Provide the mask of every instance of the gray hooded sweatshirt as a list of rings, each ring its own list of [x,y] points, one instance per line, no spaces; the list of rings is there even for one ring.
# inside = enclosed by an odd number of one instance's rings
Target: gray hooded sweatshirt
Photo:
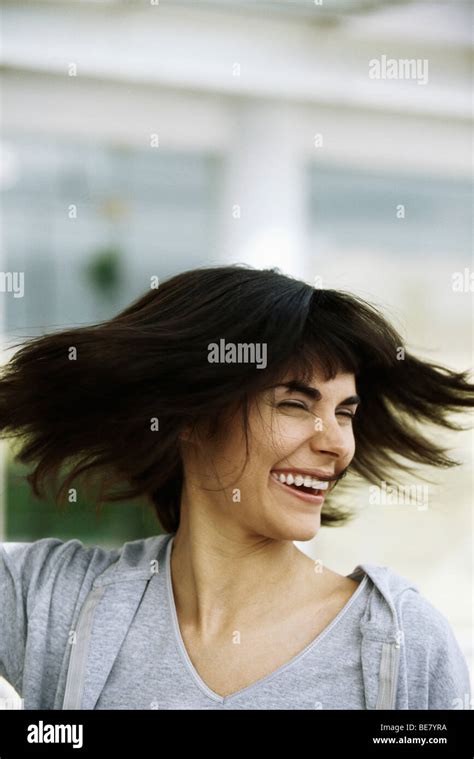
[[[361,585],[334,621],[300,654],[268,676],[224,698],[213,692],[200,678],[185,651],[172,599],[169,560],[173,535],[167,534],[128,542],[119,548],[86,547],[78,540],[41,539],[31,543],[0,543],[0,674],[8,680],[24,700],[24,709],[178,708],[189,709],[350,709],[471,709],[471,694],[467,663],[446,617],[422,596],[415,585],[386,566],[360,564],[349,576],[359,581]],[[133,696],[132,686],[148,693],[141,701]],[[336,686],[342,678],[343,689],[338,692]]]

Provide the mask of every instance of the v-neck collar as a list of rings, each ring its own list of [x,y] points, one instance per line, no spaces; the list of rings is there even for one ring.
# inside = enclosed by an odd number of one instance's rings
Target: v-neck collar
[[[211,699],[221,704],[227,703],[242,694],[246,693],[279,675],[319,643],[322,638],[333,628],[344,615],[352,604],[361,593],[368,580],[369,575],[365,574],[358,587],[332,621],[311,641],[298,653],[287,662],[281,665],[272,672],[239,690],[225,696],[221,696],[208,687],[199,674],[193,664],[186,649],[179,625],[172,584],[171,571],[171,554],[174,535],[173,533],[166,544],[165,563],[166,594],[170,612],[177,645],[186,667],[200,689]]]

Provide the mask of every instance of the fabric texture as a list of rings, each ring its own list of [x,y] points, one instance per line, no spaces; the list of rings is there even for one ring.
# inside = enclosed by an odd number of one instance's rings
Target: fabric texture
[[[469,709],[471,695],[467,663],[446,617],[421,595],[417,586],[385,566],[359,564],[349,576],[361,583],[337,617],[299,654],[264,678],[224,698],[210,690],[193,667],[180,636],[169,574],[169,559],[173,535],[167,534],[129,542],[116,549],[84,546],[80,541],[47,538],[29,543],[0,543],[0,672],[24,699],[24,709]]]

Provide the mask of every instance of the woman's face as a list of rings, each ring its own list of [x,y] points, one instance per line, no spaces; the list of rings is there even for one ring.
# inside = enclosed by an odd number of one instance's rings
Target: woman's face
[[[249,457],[245,466],[245,439],[240,411],[230,418],[216,439],[183,447],[185,486],[182,507],[194,503],[205,510],[215,525],[224,530],[236,529],[249,535],[288,540],[309,540],[318,532],[325,491],[318,487],[319,475],[333,476],[342,472],[354,457],[355,447],[352,417],[358,409],[354,374],[340,373],[327,382],[317,372],[306,387],[292,383],[293,377],[287,374],[281,384],[262,393],[256,398],[249,411]]]

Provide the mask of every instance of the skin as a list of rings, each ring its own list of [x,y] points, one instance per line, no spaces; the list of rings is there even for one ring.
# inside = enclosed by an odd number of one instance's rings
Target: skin
[[[322,506],[304,502],[287,493],[271,479],[270,472],[276,468],[311,468],[337,475],[347,467],[354,455],[355,445],[351,415],[356,412],[357,404],[340,404],[356,393],[355,378],[351,373],[340,373],[327,382],[316,372],[308,384],[321,392],[320,400],[312,400],[298,391],[280,387],[262,393],[252,404],[249,417],[250,441],[249,459],[245,466],[245,439],[239,414],[228,419],[219,437],[211,439],[185,434],[182,441],[184,476],[180,525],[174,539],[171,561],[173,594],[182,638],[193,665],[206,684],[217,693],[228,695],[269,674],[301,651],[337,614],[358,586],[356,582],[325,567],[316,573],[314,562],[291,542],[311,540],[319,531]],[[233,645],[237,630],[242,644]],[[235,500],[235,487],[240,490],[240,501]],[[321,420],[315,429],[314,416]],[[289,374],[282,382],[294,379]]]

